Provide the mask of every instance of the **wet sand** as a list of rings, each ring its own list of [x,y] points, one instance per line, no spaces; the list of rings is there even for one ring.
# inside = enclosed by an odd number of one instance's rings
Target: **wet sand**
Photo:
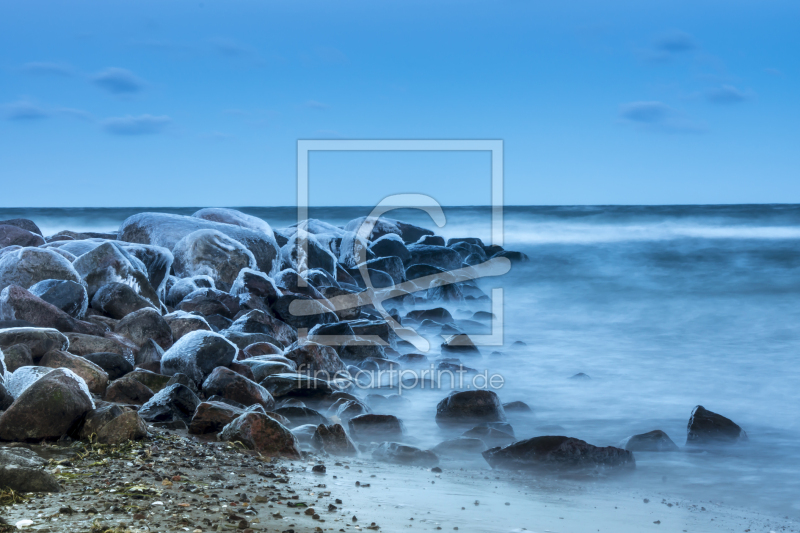
[[[34,447],[37,452],[52,459],[48,469],[55,470],[64,492],[35,496],[26,501],[2,508],[3,530],[12,531],[20,520],[32,520],[25,528],[36,531],[112,532],[131,531],[255,531],[301,532],[378,530],[382,531],[537,532],[699,532],[726,531],[778,532],[800,530],[794,521],[722,504],[674,499],[660,493],[631,490],[622,479],[585,480],[537,479],[533,474],[444,467],[441,473],[418,467],[399,466],[362,459],[347,460],[311,454],[303,461],[271,460],[226,443],[200,441],[181,432],[155,429],[151,438],[122,447],[87,446],[79,443],[67,448],[54,446]],[[326,473],[312,473],[312,466],[325,464]]]

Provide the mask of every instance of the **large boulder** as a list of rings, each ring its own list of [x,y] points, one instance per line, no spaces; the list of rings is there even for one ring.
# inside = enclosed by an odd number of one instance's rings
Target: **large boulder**
[[[203,317],[183,311],[177,311],[163,316],[169,326],[173,336],[173,341],[177,341],[188,334],[195,331],[207,331],[211,333],[212,329],[208,323]]]
[[[8,225],[17,227],[38,235],[43,237],[43,233],[36,223],[29,219],[21,218],[17,218],[15,219],[9,219],[0,221],[0,225]]]
[[[25,345],[29,350],[32,358],[37,359],[49,351],[54,350],[67,350],[69,347],[69,340],[64,334],[55,329],[49,328],[38,328],[19,327],[15,328],[0,329],[0,349],[5,349],[15,345]]]
[[[150,338],[143,343],[135,354],[134,359],[134,365],[139,366],[158,364],[157,368],[160,372],[160,362],[163,356],[164,352],[160,345]]]
[[[403,261],[407,260],[410,256],[408,249],[400,236],[392,233],[393,234],[387,234],[375,240],[370,246],[370,250],[378,257],[396,257]]]
[[[214,281],[210,276],[204,275],[178,279],[174,277],[174,282],[169,287],[166,294],[165,303],[170,306],[175,307],[185,298],[190,294],[198,290],[206,288],[215,288]]]
[[[234,401],[248,407],[254,405],[261,405],[266,410],[271,410],[275,403],[273,397],[265,388],[236,372],[224,367],[217,367],[206,379],[202,385],[203,393],[208,397],[215,395]]]
[[[103,396],[108,384],[109,376],[101,367],[87,359],[79,356],[76,356],[64,351],[52,350],[44,355],[39,362],[40,366],[57,369],[62,368],[69,369],[81,378],[86,384],[90,392]]]
[[[237,296],[248,294],[263,298],[267,304],[271,304],[282,294],[273,280],[264,273],[248,268],[242,268],[231,286],[230,294]]]
[[[57,439],[66,434],[75,423],[81,420],[85,413],[95,407],[85,382],[69,369],[60,368],[51,371],[34,382],[21,393],[14,402],[0,417],[0,440],[11,441],[39,441],[47,439]]]
[[[312,269],[321,269],[331,274],[336,274],[336,259],[329,249],[320,243],[315,236],[301,229],[299,229],[288,241],[281,249],[281,259],[283,268],[291,268],[299,273]]]
[[[299,443],[290,430],[277,421],[262,413],[250,411],[241,415],[226,425],[218,435],[218,440],[232,442],[239,442],[251,449],[268,456],[282,456],[297,459],[301,457]]]
[[[187,235],[177,242],[173,249],[174,260],[173,269],[178,277],[188,277],[206,275],[214,280],[215,286],[228,291],[243,268],[256,268],[255,258],[249,250],[236,240],[219,231],[212,229],[201,229]]]
[[[165,388],[172,378],[159,373],[142,369],[136,369],[125,376],[136,380],[145,385],[155,393],[159,392]]]
[[[679,451],[678,447],[669,437],[666,433],[661,430],[655,430],[647,433],[634,435],[623,440],[619,447],[632,452],[640,451],[657,452],[666,452]]]
[[[7,372],[12,372],[23,366],[32,366],[34,363],[30,348],[24,344],[16,344],[12,346],[3,348],[2,349],[3,358]]]
[[[360,235],[364,235],[369,241],[375,241],[385,235],[392,233],[401,237],[406,244],[414,243],[426,235],[433,235],[433,231],[386,217],[359,217],[348,222],[344,228],[347,231],[357,232]]]
[[[188,376],[198,384],[203,382],[216,368],[221,366],[226,367],[235,360],[238,350],[236,346],[219,334],[206,331],[194,331],[182,337],[168,350],[164,354],[161,360],[161,373],[170,376],[178,373],[182,373]]]
[[[354,456],[358,454],[354,444],[348,436],[344,428],[341,424],[330,424],[332,425],[319,424],[316,429],[311,439],[311,445],[315,448],[331,455],[344,456]]]
[[[114,332],[129,339],[136,345],[140,347],[144,345],[148,340],[152,340],[165,350],[169,349],[173,343],[173,335],[170,326],[162,316],[160,312],[155,309],[147,307],[133,312],[123,317],[115,327]]]
[[[484,459],[494,468],[517,470],[532,470],[544,473],[576,472],[585,473],[599,473],[634,470],[635,460],[632,452],[614,447],[597,447],[578,439],[561,436],[543,436],[516,442],[502,448],[496,447],[483,452]]]
[[[686,446],[698,447],[728,445],[748,441],[747,433],[739,426],[728,418],[708,410],[699,404],[693,411],[688,422]]]
[[[258,270],[270,274],[277,266],[278,246],[272,233],[264,233],[236,225],[216,222],[199,218],[159,213],[140,213],[125,220],[120,227],[119,240],[123,241],[160,246],[173,250],[178,241],[189,234],[202,229],[209,229],[216,230],[239,242],[247,248],[254,256]]]
[[[285,294],[279,297],[271,307],[272,312],[282,321],[296,329],[310,329],[319,324],[326,324],[339,321],[338,317],[332,310],[332,306],[321,296],[317,298],[299,294]]]
[[[177,420],[189,421],[193,415],[198,405],[201,403],[198,397],[187,387],[179,383],[175,383],[158,392],[140,408],[139,413],[142,418],[149,422],[169,422]]]
[[[262,311],[256,310],[252,310],[241,316],[230,325],[227,329],[232,332],[247,333],[260,333],[269,335],[276,339],[282,346],[288,346],[297,340],[297,332],[290,326],[284,322],[267,314]]]
[[[104,336],[87,335],[78,333],[67,333],[66,335],[69,340],[69,350],[72,354],[83,356],[95,353],[115,353],[121,355],[130,361],[133,361],[136,351],[136,347],[132,342],[125,338],[112,333],[108,333]]]
[[[106,404],[96,408],[88,413],[78,434],[80,438],[108,445],[119,445],[134,440],[142,439],[148,435],[146,424],[136,411],[125,408],[112,404]]]
[[[501,402],[495,392],[486,390],[473,390],[471,391],[452,392],[437,405],[436,422],[440,427],[457,426],[473,426],[479,422],[501,422],[507,420]]]
[[[55,477],[45,469],[47,462],[31,450],[24,448],[7,448],[0,450],[0,486],[20,493],[35,492],[60,492],[60,487]]]
[[[53,328],[62,332],[74,332],[95,335],[103,335],[104,328],[97,325],[74,318],[62,310],[34,295],[20,286],[11,285],[0,291],[0,320],[24,320],[38,327]]]
[[[86,313],[89,303],[88,294],[83,284],[74,281],[66,280],[44,280],[35,284],[28,289],[31,293],[65,312],[75,318],[82,319]]]
[[[446,247],[415,244],[411,244],[408,248],[410,256],[404,263],[406,267],[421,264],[434,266],[446,271],[455,270],[462,267],[462,260],[460,254],[456,251]]]
[[[0,290],[11,285],[16,285],[26,289],[41,281],[50,279],[74,281],[80,283],[81,277],[70,262],[55,251],[46,249],[25,247],[0,255]]]
[[[344,371],[347,367],[342,361],[334,348],[314,342],[307,341],[298,345],[290,346],[285,353],[285,357],[293,361],[297,366],[298,373],[299,372],[329,380],[333,378],[337,372]]]
[[[206,208],[198,210],[191,216],[209,221],[238,226],[249,229],[268,235],[273,234],[272,229],[268,223],[257,217],[249,215],[237,210],[225,208]]]
[[[153,246],[135,243],[117,242],[118,247],[119,246],[143,264],[151,286],[156,292],[159,298],[163,300],[165,296],[166,283],[169,276],[174,258],[170,250],[159,246]]]
[[[159,301],[158,294],[150,283],[145,265],[116,242],[105,242],[92,250],[78,257],[73,263],[74,268],[81,276],[87,286],[89,296],[92,300],[100,288],[109,284],[121,284],[127,286],[133,290],[135,294],[147,301],[153,306],[158,307]]]
[[[394,442],[382,442],[372,451],[372,457],[377,460],[397,464],[425,467],[427,468],[435,466],[439,463],[439,458],[433,451],[420,449],[412,446]]]
[[[233,318],[240,310],[238,299],[221,290],[208,288],[206,289],[200,289],[189,294],[178,304],[178,309],[186,312],[198,314],[209,317],[213,315],[220,315],[226,318]]]
[[[350,434],[356,441],[376,441],[380,442],[388,439],[395,440],[403,440],[404,432],[404,426],[401,420],[395,416],[391,415],[368,414],[364,414],[351,418],[348,423]]]
[[[318,398],[330,395],[333,391],[330,382],[320,379],[295,373],[286,373],[269,375],[258,384],[267,389],[274,398],[290,397],[293,398]]]
[[[55,369],[39,366],[25,366],[17,368],[13,373],[5,374],[5,388],[12,398],[17,398],[29,387],[39,379],[45,375],[53,371]]]

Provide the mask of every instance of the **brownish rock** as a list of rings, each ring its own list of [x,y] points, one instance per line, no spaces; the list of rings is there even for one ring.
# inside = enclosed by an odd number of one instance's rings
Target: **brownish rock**
[[[286,427],[268,416],[258,412],[246,412],[225,426],[218,435],[219,441],[240,442],[249,448],[265,455],[272,456],[278,455],[290,458],[299,459],[301,456],[297,439]]]

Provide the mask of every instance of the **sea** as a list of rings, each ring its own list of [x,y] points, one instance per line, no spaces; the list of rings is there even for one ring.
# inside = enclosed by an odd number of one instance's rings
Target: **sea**
[[[533,415],[512,421],[517,439],[555,433],[579,438],[596,445],[615,445],[628,436],[661,428],[683,449],[689,415],[697,404],[732,419],[747,432],[749,443],[710,452],[636,453],[637,469],[624,483],[680,498],[739,505],[782,516],[800,519],[800,371],[796,365],[800,357],[800,205],[572,206],[505,206],[502,220],[504,248],[523,252],[530,260],[514,263],[507,275],[478,280],[485,293],[496,287],[503,290],[502,346],[482,347],[483,359],[464,363],[503,375],[504,386],[496,391],[504,402],[521,400],[531,405]],[[46,235],[65,229],[76,231],[115,231],[127,216],[147,210],[192,215],[196,208],[142,208],[0,209],[0,219],[23,217],[33,219]],[[445,207],[446,224],[439,228],[423,211],[405,208],[386,215],[426,227],[445,237],[477,237],[491,243],[491,210],[487,207]],[[445,391],[406,391],[410,403],[401,414],[412,442],[429,448],[448,436],[434,424],[435,407]],[[236,207],[279,228],[297,223],[296,207]],[[309,216],[339,225],[370,212],[371,207],[310,207]],[[477,460],[464,467],[484,471],[489,466]],[[569,379],[580,372],[591,379]]]

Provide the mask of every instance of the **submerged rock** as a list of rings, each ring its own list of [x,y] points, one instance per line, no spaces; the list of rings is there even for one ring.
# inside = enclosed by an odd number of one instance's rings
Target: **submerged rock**
[[[708,410],[698,404],[693,411],[688,422],[686,446],[697,447],[734,444],[747,441],[748,439],[746,432],[739,426],[728,418]]]
[[[578,473],[598,473],[633,470],[636,466],[633,454],[629,451],[614,447],[597,447],[578,439],[561,436],[542,436],[516,442],[502,448],[496,447],[483,452],[483,456],[492,467],[513,470],[533,470],[545,473],[560,473],[565,472]]]
[[[479,438],[458,437],[460,438],[450,439],[442,442],[433,448],[433,451],[440,456],[453,456],[455,457],[482,454],[487,448],[486,444]]]
[[[404,426],[401,420],[395,416],[391,415],[367,414],[352,417],[348,422],[350,433],[355,440],[362,441],[384,441],[388,439],[395,440],[402,440],[404,435]]]
[[[660,430],[655,430],[650,432],[631,436],[625,439],[619,446],[624,449],[630,451],[666,452],[679,451],[678,447],[669,437],[666,433]]]
[[[460,425],[469,427],[478,422],[504,422],[506,418],[502,405],[496,393],[486,390],[474,390],[472,391],[453,392],[437,404],[436,423],[441,427]]]
[[[346,433],[344,427],[340,424],[334,424],[328,425],[319,423],[311,439],[311,445],[316,449],[332,455],[341,456],[354,456],[358,454],[355,446]]]
[[[415,447],[395,442],[382,442],[378,446],[372,453],[373,458],[381,461],[399,464],[426,467],[426,468],[436,466],[439,462],[439,458],[433,451],[420,449]]]

